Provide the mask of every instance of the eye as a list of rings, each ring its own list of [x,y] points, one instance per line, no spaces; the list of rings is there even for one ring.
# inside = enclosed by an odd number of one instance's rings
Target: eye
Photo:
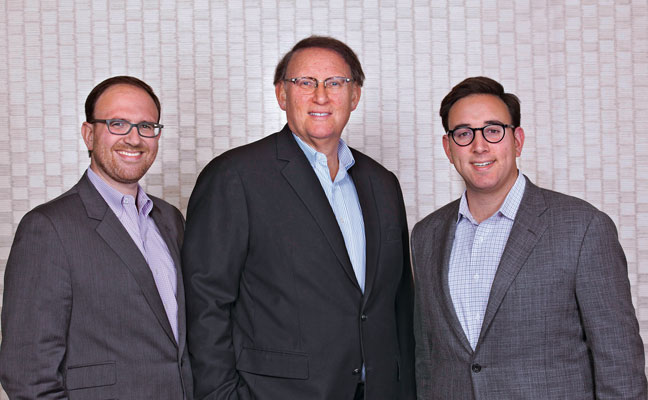
[[[469,137],[472,135],[472,131],[470,129],[464,128],[460,128],[462,129],[455,130],[453,134],[455,137],[460,138],[464,138]]]
[[[139,124],[139,128],[143,130],[152,130],[153,128],[153,124],[148,122],[142,122]]]
[[[305,78],[301,78],[296,81],[297,85],[304,88],[309,88],[315,86],[314,82],[312,80]]]
[[[112,120],[110,123],[110,127],[115,128],[122,128],[126,126],[126,122],[122,120]]]

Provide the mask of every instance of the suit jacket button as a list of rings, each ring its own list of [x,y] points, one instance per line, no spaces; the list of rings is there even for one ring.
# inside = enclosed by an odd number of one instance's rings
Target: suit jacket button
[[[354,375],[358,375],[360,373],[360,369],[357,368],[353,370],[352,373]]]
[[[482,367],[477,363],[473,363],[475,364],[472,364],[471,368],[474,373],[479,373],[481,371]]]
[[[364,314],[361,315],[361,320],[364,321],[366,321],[367,320],[367,316]]]

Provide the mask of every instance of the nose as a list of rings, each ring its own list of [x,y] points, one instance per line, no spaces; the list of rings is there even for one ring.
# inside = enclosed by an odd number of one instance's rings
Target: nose
[[[483,132],[483,129],[474,129],[474,134],[475,136],[472,143],[471,144],[473,152],[475,152],[479,153],[487,151],[489,143],[485,140]]]
[[[313,98],[316,103],[321,104],[328,102],[328,94],[323,82],[320,82],[313,93]]]
[[[137,146],[142,141],[142,137],[139,134],[138,130],[136,126],[133,126],[129,133],[128,134],[124,136],[124,142],[128,144],[133,146]]]

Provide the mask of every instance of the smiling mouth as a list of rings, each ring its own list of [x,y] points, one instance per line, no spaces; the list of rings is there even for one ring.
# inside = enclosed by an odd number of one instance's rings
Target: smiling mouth
[[[486,162],[475,162],[472,164],[478,167],[482,167],[487,166],[493,163],[493,161],[490,161]]]
[[[119,149],[118,154],[123,155],[129,157],[136,157],[142,154],[143,153],[139,151],[133,152],[123,150],[120,150]]]
[[[330,113],[326,112],[309,112],[309,115],[314,116],[321,117],[330,115]]]

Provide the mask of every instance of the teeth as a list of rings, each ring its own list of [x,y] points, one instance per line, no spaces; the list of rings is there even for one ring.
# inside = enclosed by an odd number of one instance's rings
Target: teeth
[[[472,163],[476,166],[481,167],[486,166],[492,164],[492,161],[488,161],[490,162],[474,163]]]
[[[312,112],[309,114],[316,116],[325,116],[329,114],[330,113],[320,113]]]
[[[119,153],[127,156],[131,156],[134,157],[139,155],[141,153],[137,152],[133,152],[121,151],[117,152]]]

